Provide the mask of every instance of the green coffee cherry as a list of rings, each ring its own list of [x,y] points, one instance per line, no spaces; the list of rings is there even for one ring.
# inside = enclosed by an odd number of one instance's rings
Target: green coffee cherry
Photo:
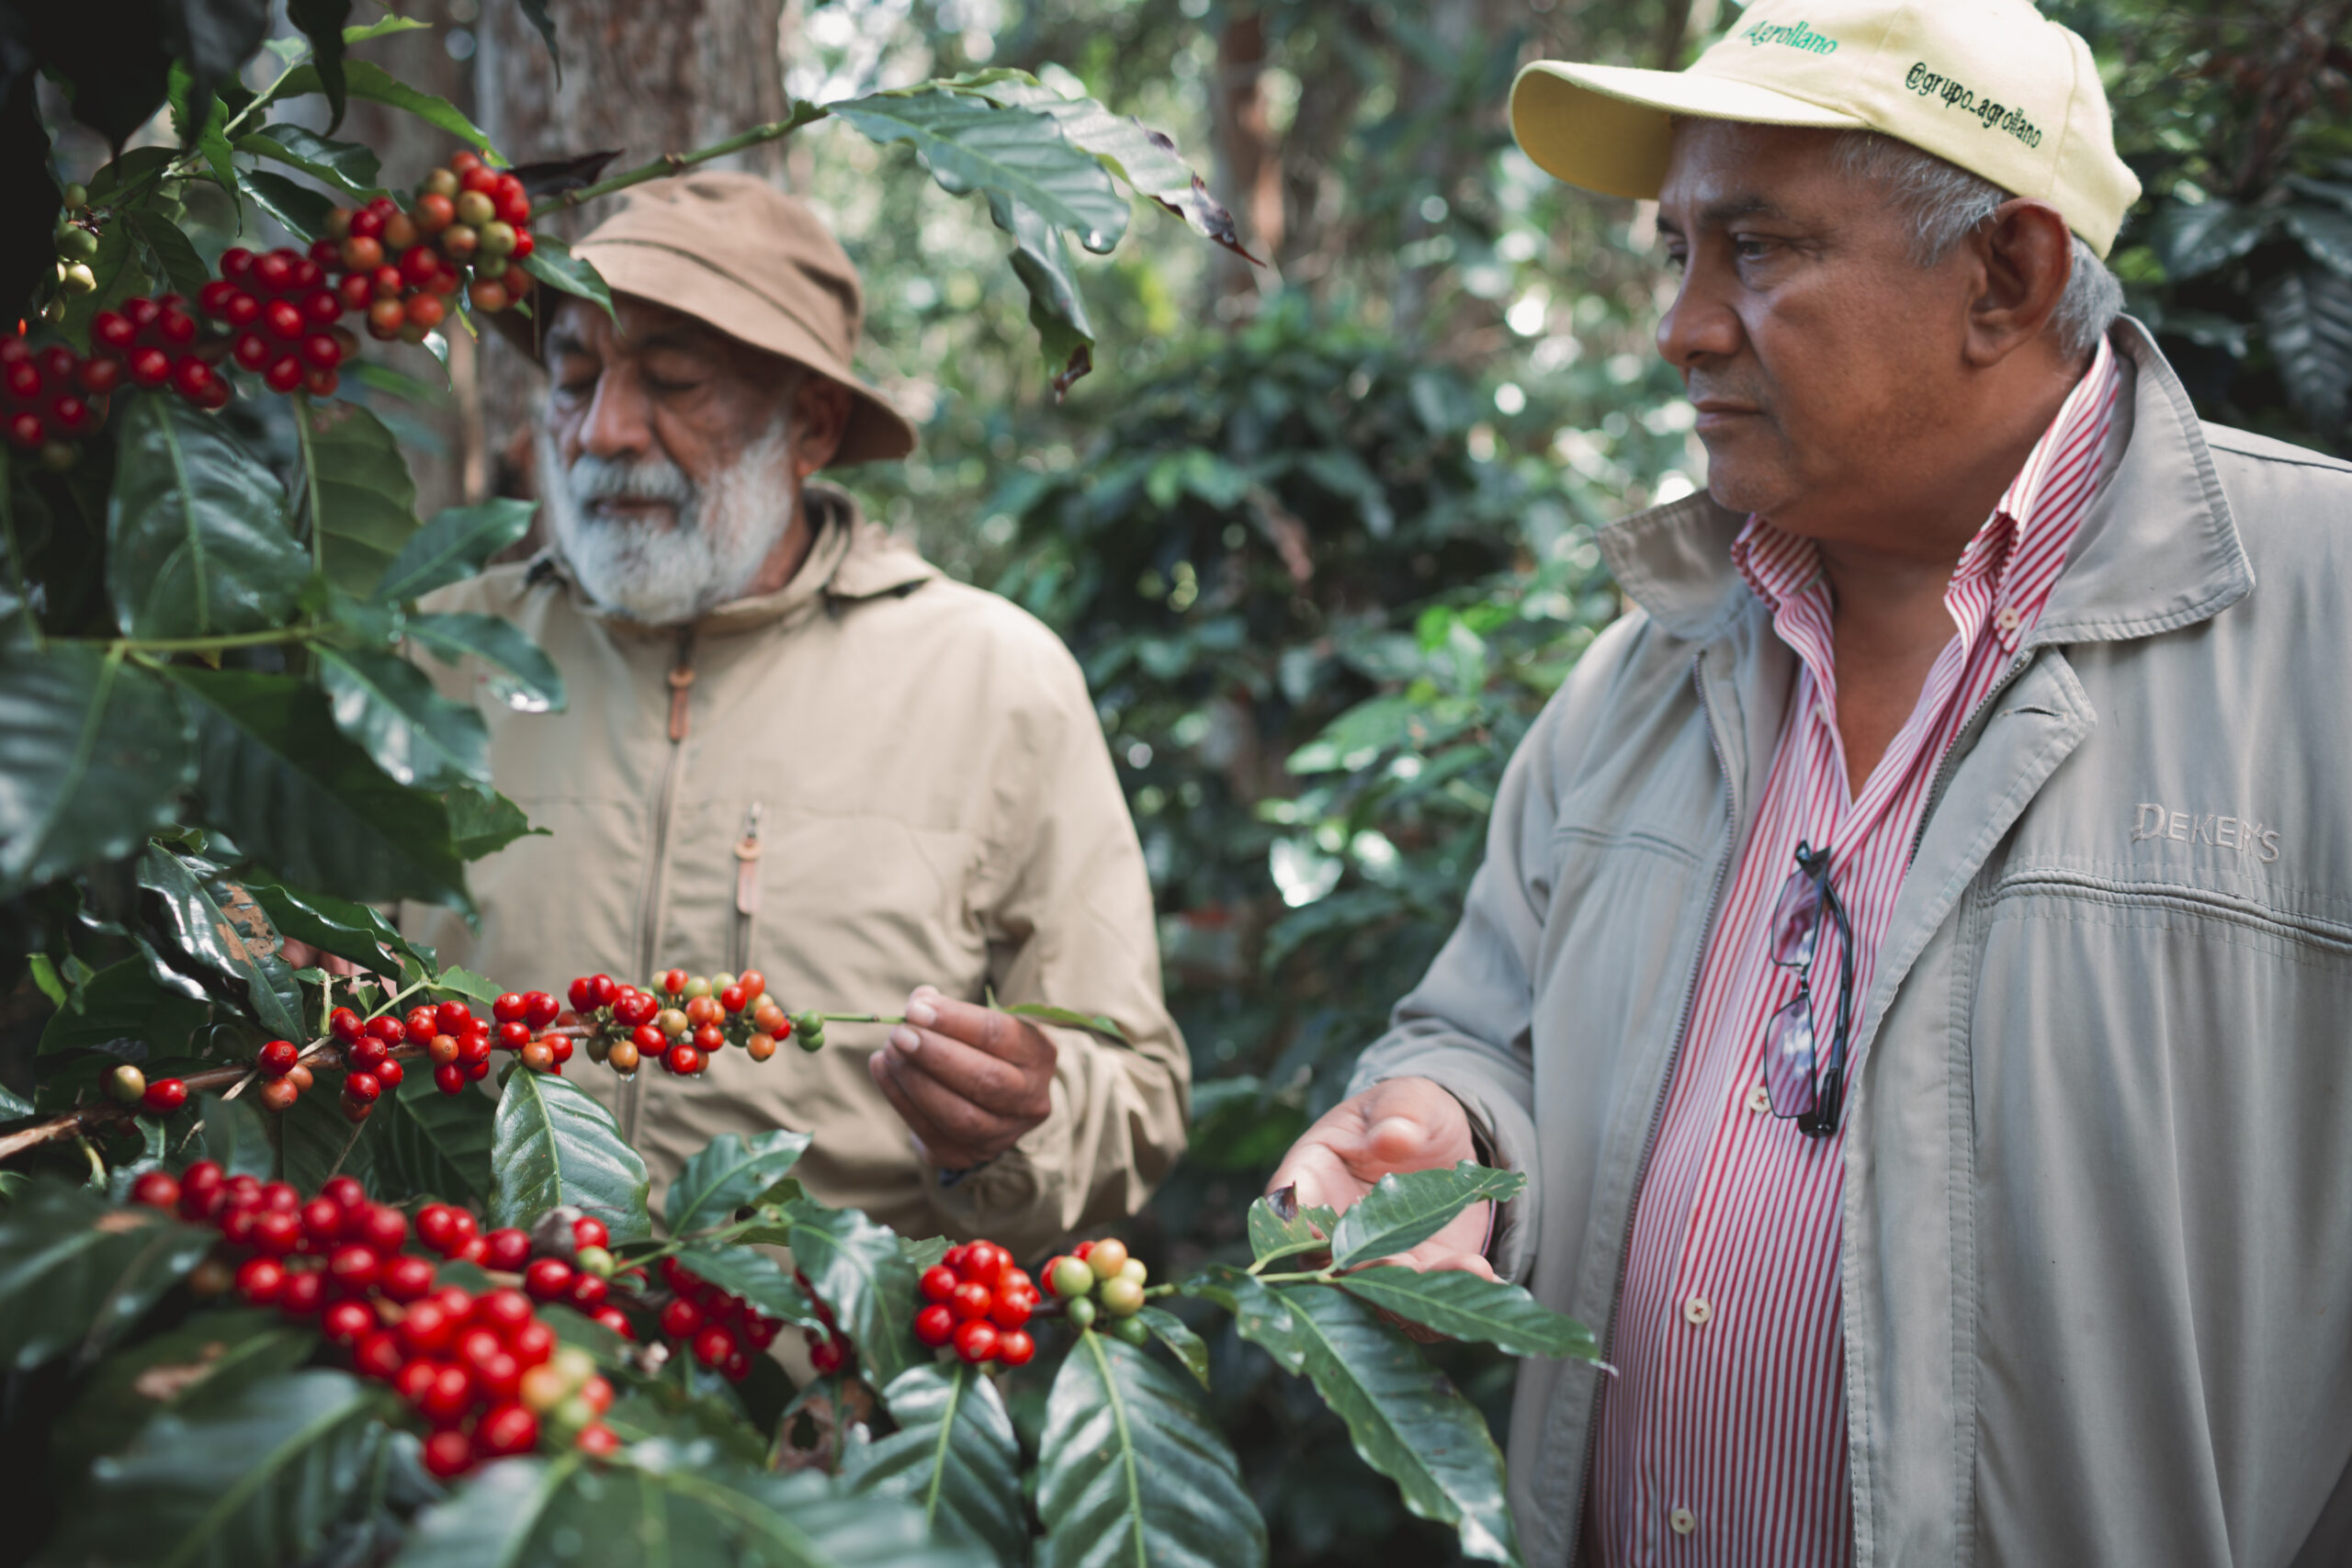
[[[134,1104],[141,1100],[147,1086],[143,1072],[135,1066],[125,1064],[114,1068],[106,1085],[108,1094],[119,1102]]]
[[[573,1260],[577,1268],[596,1277],[608,1279],[616,1266],[616,1260],[605,1247],[590,1246],[578,1248]]]
[[[1099,1287],[1098,1292],[1103,1309],[1114,1317],[1126,1317],[1140,1310],[1145,1303],[1144,1286],[1136,1281],[1122,1276],[1105,1281]]]
[[[712,981],[707,976],[690,976],[682,994],[688,999],[712,995]]]
[[[79,183],[70,183],[64,186],[62,195],[63,207],[70,211],[81,210],[88,206],[89,194],[85,186]]]
[[[1054,1296],[1069,1300],[1081,1299],[1091,1292],[1095,1283],[1095,1277],[1084,1260],[1066,1256],[1056,1260],[1047,1281]]]
[[[71,261],[85,262],[96,257],[98,248],[97,236],[87,229],[75,225],[68,225],[58,237],[57,245],[60,254]]]
[[[1141,1259],[1130,1257],[1122,1267],[1119,1277],[1132,1281],[1139,1287],[1148,1281],[1148,1268]]]
[[[1148,1326],[1139,1317],[1132,1316],[1114,1317],[1108,1325],[1107,1332],[1123,1342],[1141,1348],[1148,1342],[1150,1332]]]
[[[1096,1303],[1089,1297],[1079,1297],[1069,1302],[1066,1311],[1068,1320],[1075,1329],[1084,1330],[1090,1327],[1095,1320],[1097,1314]]]

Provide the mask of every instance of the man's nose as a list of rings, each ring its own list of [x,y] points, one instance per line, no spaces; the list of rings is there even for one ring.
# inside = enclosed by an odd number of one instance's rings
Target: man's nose
[[[592,402],[581,432],[581,450],[602,458],[637,458],[649,455],[654,443],[650,402],[638,378],[625,367],[611,367],[599,376]]]
[[[1673,302],[1661,317],[1655,335],[1659,355],[1679,369],[1688,371],[1707,361],[1726,358],[1737,352],[1741,336],[1739,320],[1715,288],[1707,271],[1695,256],[1687,267]]]

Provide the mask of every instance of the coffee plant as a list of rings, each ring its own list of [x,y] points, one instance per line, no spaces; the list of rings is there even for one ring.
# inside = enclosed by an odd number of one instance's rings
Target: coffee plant
[[[914,151],[943,187],[981,197],[1006,235],[1057,390],[1089,369],[1093,341],[1067,248],[1114,249],[1140,195],[1227,246],[1233,227],[1163,136],[1015,72],[989,71],[825,105],[607,176],[608,154],[513,169],[459,112],[350,52],[411,21],[345,28],[345,5],[297,0],[294,38],[269,40],[266,0],[147,0],[80,7],[0,2],[0,980],[45,1007],[31,1076],[0,1090],[0,1454],[17,1480],[5,1557],[50,1563],[1263,1562],[1267,1538],[1232,1447],[1206,1416],[1206,1317],[1218,1312],[1334,1409],[1361,1455],[1476,1557],[1516,1561],[1499,1455],[1478,1412],[1421,1358],[1415,1334],[1534,1355],[1590,1356],[1585,1332],[1509,1284],[1387,1264],[1471,1204],[1509,1200],[1522,1179],[1473,1167],[1390,1179],[1344,1215],[1261,1199],[1245,1218],[1253,1259],[1158,1280],[1112,1236],[1026,1265],[989,1241],[912,1240],[801,1190],[791,1168],[823,1129],[719,1138],[684,1165],[655,1207],[646,1164],[566,1071],[664,1069],[664,1093],[696,1093],[711,1054],[823,1048],[827,1014],[793,1010],[757,975],[581,976],[561,990],[506,990],[403,937],[377,907],[402,897],[468,908],[464,865],[534,829],[492,787],[479,715],[440,697],[408,658],[475,659],[518,706],[560,705],[561,673],[505,623],[419,605],[521,536],[530,507],[499,500],[417,520],[406,462],[370,400],[416,385],[397,359],[498,318],[528,333],[560,296],[610,309],[604,282],[540,222],[551,213],[829,118]],[[352,97],[417,115],[456,146],[395,188],[371,149],[334,137]],[[94,170],[60,168],[34,88],[45,77],[117,153]],[[797,1390],[770,1349],[797,1328],[812,1376]],[[288,963],[288,941],[350,961],[356,978]],[[1117,1036],[1106,1020],[1035,1006],[1014,1010]],[[124,147],[166,108],[173,142]]]

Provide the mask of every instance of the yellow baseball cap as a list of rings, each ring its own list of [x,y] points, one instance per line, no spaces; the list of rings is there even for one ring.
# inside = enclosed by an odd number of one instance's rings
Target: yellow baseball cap
[[[1524,67],[1512,86],[1510,118],[1520,147],[1542,168],[1570,184],[1606,194],[1654,199],[1666,175],[1673,116],[1786,126],[1876,130],[1935,154],[2017,195],[2047,201],[2103,259],[2141,186],[2114,149],[2111,119],[2094,60],[2081,38],[2017,0],[1761,0],[1743,12],[1733,31],[1679,73],[1544,61]]]

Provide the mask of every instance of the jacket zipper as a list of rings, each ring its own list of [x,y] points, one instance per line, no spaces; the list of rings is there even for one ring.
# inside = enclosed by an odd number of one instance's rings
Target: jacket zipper
[[[636,971],[641,976],[655,973],[662,912],[665,898],[670,828],[684,767],[684,743],[689,732],[690,692],[695,677],[695,638],[691,626],[679,633],[674,661],[666,677],[671,697],[667,727],[670,748],[657,796],[646,883],[639,913]],[[619,1090],[621,1127],[624,1138],[633,1143],[638,1136],[641,1085],[634,1074],[623,1080]]]
[[[1962,754],[1973,749],[1973,743],[1963,748],[1961,740],[1969,737],[1989,707],[2002,696],[2031,662],[2031,652],[2022,653],[2011,662],[2001,677],[1972,710],[1939,764],[1905,861],[1905,873],[1917,857],[1927,830]]]
[[[1718,861],[1708,905],[1708,911],[1677,1018],[1666,1073],[1653,1105],[1623,1231],[1609,1321],[1602,1338],[1602,1360],[1606,1363],[1613,1348],[1614,1334],[1638,1211],[1639,1197],[1662,1125],[1664,1105],[1669,1095],[1725,881],[1737,850],[1738,784],[1728,766],[1717,732],[1716,716],[1704,684],[1704,651],[1693,660],[1693,682],[1706,724],[1711,749],[1724,781],[1728,842]],[[1572,1568],[1580,1551],[1590,1498],[1589,1487],[1597,1458],[1595,1450],[1599,1408],[1606,1386],[1596,1378],[1590,1410],[1583,1478],[1577,1492],[1578,1524],[1569,1559]]]

